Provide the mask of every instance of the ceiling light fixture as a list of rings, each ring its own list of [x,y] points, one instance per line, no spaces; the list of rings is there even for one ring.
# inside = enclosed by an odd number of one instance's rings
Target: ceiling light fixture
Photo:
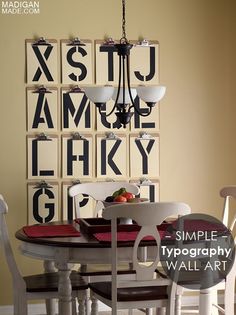
[[[146,116],[150,115],[155,104],[161,100],[165,94],[166,87],[161,85],[153,86],[145,86],[141,85],[135,88],[130,86],[130,51],[133,46],[126,37],[126,25],[125,12],[126,14],[125,0],[122,0],[122,36],[118,44],[115,44],[119,58],[119,70],[118,87],[106,86],[101,87],[99,86],[83,87],[85,93],[89,100],[93,102],[98,109],[100,114],[107,117],[111,115],[116,109],[115,113],[120,123],[120,126],[126,127],[125,126],[130,123],[131,118],[135,111],[141,116]],[[143,113],[137,106],[134,101],[137,95],[139,98],[145,102],[149,109],[148,113]],[[111,99],[115,101],[114,105],[110,112],[106,114],[101,110],[103,105]]]

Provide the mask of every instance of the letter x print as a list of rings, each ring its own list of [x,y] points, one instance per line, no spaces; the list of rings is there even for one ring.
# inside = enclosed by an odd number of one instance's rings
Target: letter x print
[[[49,57],[53,48],[53,46],[47,46],[46,50],[44,52],[42,57],[42,55],[41,51],[40,51],[38,46],[32,46],[34,52],[38,60],[40,65],[37,70],[34,76],[33,81],[38,81],[42,74],[44,72],[45,75],[48,81],[54,81],[52,76],[49,70],[45,61],[48,60]],[[43,69],[43,72],[42,71]]]

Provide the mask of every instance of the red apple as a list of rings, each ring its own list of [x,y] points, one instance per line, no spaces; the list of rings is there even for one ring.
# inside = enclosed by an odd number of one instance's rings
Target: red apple
[[[132,193],[128,192],[125,192],[121,195],[124,196],[127,200],[128,202],[129,200],[134,198],[134,195]]]
[[[114,198],[114,202],[121,202],[122,203],[127,202],[127,201],[126,197],[122,196],[123,195],[118,195],[118,196]]]

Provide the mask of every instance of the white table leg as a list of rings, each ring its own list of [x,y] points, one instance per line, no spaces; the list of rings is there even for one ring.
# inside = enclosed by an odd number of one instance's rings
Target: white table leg
[[[211,289],[205,289],[200,291],[199,308],[199,315],[211,315],[212,304],[211,297]]]
[[[56,313],[56,300],[54,299],[46,299],[45,303],[46,305],[46,311],[47,315],[55,315]],[[44,271],[45,273],[54,272],[56,271],[54,262],[46,260],[45,262],[44,260]]]
[[[72,314],[71,303],[71,296],[72,290],[70,278],[71,271],[70,264],[64,263],[58,263],[57,265],[59,276],[59,284],[58,288],[59,296],[59,315],[70,315]]]

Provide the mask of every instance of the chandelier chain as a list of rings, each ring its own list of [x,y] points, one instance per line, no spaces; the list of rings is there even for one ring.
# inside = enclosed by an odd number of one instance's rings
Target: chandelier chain
[[[122,0],[122,40],[126,42],[127,42],[126,33],[126,15],[125,17],[126,13],[125,0]]]

